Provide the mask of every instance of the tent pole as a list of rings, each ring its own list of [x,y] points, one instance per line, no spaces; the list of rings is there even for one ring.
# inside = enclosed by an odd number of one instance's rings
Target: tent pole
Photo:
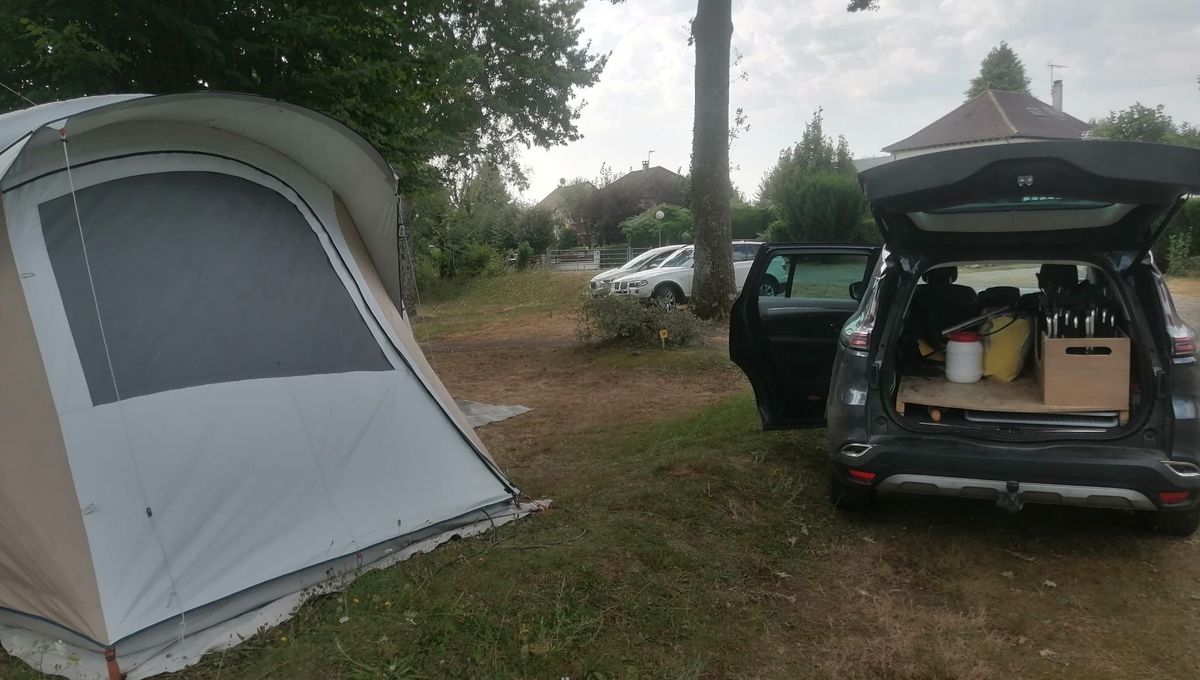
[[[123,680],[123,675],[117,661],[115,647],[108,647],[105,651],[105,658],[109,680]]]

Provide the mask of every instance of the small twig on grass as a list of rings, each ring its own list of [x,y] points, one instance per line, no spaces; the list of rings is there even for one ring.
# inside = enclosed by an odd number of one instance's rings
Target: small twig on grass
[[[587,533],[586,527],[576,536],[572,538],[557,542],[549,543],[524,545],[522,546],[509,546],[499,549],[522,550],[529,550],[563,546],[574,542],[584,537]]]
[[[350,657],[341,644],[339,639],[335,637],[335,645],[345,660],[357,668],[372,673],[377,673],[379,669],[360,662]]]
[[[1023,554],[1016,551],[1011,550],[1007,549],[1001,549],[1006,553],[1013,557],[1017,558],[1026,562],[1033,562],[1037,559],[1035,557]]]

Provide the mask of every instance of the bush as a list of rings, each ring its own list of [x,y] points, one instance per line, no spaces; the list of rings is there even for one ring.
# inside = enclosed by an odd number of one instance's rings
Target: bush
[[[1166,253],[1166,271],[1173,274],[1183,274],[1188,269],[1191,252],[1191,234],[1184,232],[1171,235],[1168,239]]]
[[[466,247],[456,268],[456,273],[471,276],[498,274],[503,271],[503,264],[499,255],[492,247],[482,244],[474,244]]]
[[[557,245],[558,249],[567,250],[577,248],[579,245],[578,236],[574,229],[570,227],[565,227],[559,235]]]
[[[1181,236],[1190,243],[1189,252],[1200,254],[1200,197],[1187,200],[1156,242],[1153,248],[1154,257],[1159,267],[1166,271],[1174,268],[1170,251],[1172,244],[1178,244],[1182,240],[1175,237]],[[1176,245],[1178,255],[1182,250],[1182,245]]]
[[[529,268],[532,262],[534,255],[534,248],[527,242],[522,241],[516,249],[516,263],[518,271],[523,271]]]
[[[422,290],[433,284],[440,274],[438,265],[434,258],[424,251],[419,251],[414,259],[414,273],[417,289]]]
[[[659,331],[665,329],[668,333],[667,344],[677,346],[693,344],[700,336],[700,321],[688,311],[676,308],[667,308],[657,304],[647,304],[625,296],[610,295],[585,300],[577,312],[577,336],[581,342],[592,343],[627,342],[632,344],[660,346]]]
[[[773,240],[804,241],[847,241],[860,239],[860,225],[866,212],[866,203],[861,190],[854,178],[831,173],[808,174],[793,172],[783,178],[776,201],[778,220],[768,228]]]
[[[665,244],[689,242],[693,225],[693,217],[691,211],[683,207],[666,204],[659,204],[623,221],[619,225],[620,232],[631,246],[636,248],[647,247],[654,247]],[[656,214],[661,211],[664,215],[662,220],[657,219]]]

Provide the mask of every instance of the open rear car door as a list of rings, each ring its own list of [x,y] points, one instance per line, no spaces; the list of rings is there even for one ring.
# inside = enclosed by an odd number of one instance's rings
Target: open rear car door
[[[855,312],[880,251],[878,247],[853,244],[767,244],[760,249],[731,313],[730,356],[752,383],[764,429],[785,429],[823,426],[832,368],[842,327]]]

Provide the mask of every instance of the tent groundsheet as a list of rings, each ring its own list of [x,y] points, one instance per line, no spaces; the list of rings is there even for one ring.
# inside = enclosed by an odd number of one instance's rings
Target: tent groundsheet
[[[138,680],[181,670],[198,662],[202,656],[234,647],[249,637],[290,620],[304,602],[319,595],[343,590],[349,583],[366,572],[386,568],[417,555],[429,552],[448,541],[478,536],[534,512],[548,508],[552,501],[540,500],[491,508],[495,513],[408,543],[380,546],[374,551],[381,556],[374,561],[342,572],[312,587],[289,594],[195,634],[187,633],[185,621],[180,627],[178,638],[157,648],[123,657],[121,668],[127,680]],[[75,680],[110,680],[104,656],[43,634],[0,624],[0,642],[7,652],[41,671]]]

